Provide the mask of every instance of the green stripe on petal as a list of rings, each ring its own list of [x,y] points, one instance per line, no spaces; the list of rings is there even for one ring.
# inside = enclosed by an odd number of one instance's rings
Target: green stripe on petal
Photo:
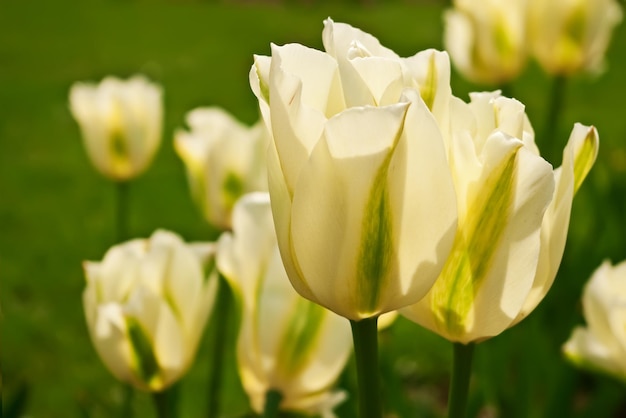
[[[500,240],[507,225],[514,196],[513,191],[515,184],[516,158],[520,145],[510,149],[500,165],[492,171],[482,185],[481,190],[474,201],[469,205],[465,222],[459,226],[452,251],[439,277],[431,291],[431,302],[437,323],[451,335],[462,335],[466,328],[468,316],[476,295],[489,272]]]
[[[386,185],[389,163],[393,154],[391,151],[376,175],[365,211],[362,228],[361,245],[359,252],[357,274],[357,296],[359,309],[363,312],[370,312],[375,313],[380,296],[382,286],[390,266],[393,252],[391,211],[389,197]]]
[[[322,307],[298,296],[291,312],[289,314],[289,321],[286,325],[284,333],[277,356],[278,362],[279,372],[285,376],[293,376],[298,374],[304,367],[310,363],[311,356],[316,349],[316,341],[320,333],[325,316],[327,311]]]
[[[225,206],[228,210],[232,210],[234,205],[240,197],[244,194],[245,186],[243,179],[237,173],[233,172],[228,172],[225,176],[222,185],[222,198],[224,202]]]
[[[424,83],[419,86],[420,94],[422,99],[431,112],[433,107],[437,90],[438,76],[436,65],[436,54],[432,53],[429,58],[427,76]]]
[[[160,376],[160,369],[149,338],[137,320],[131,317],[127,321],[128,336],[131,344],[134,367],[135,372],[141,380],[147,385],[151,387],[158,384]]]
[[[404,128],[404,118],[390,150],[375,176],[365,209],[361,231],[361,241],[357,262],[357,305],[360,312],[373,315],[377,313],[380,296],[393,260],[395,251],[393,247],[392,211],[387,186],[388,172],[391,160]]]
[[[596,159],[598,151],[599,141],[597,130],[592,125],[588,130],[588,131],[579,149],[575,150],[574,165],[574,194],[578,191],[583,182],[593,165]]]

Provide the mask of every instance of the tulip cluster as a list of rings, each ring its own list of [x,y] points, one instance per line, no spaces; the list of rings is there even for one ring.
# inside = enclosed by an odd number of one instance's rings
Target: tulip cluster
[[[429,49],[404,59],[362,30],[326,19],[322,36],[324,52],[297,44],[271,45],[271,56],[256,56],[249,77],[263,120],[249,128],[219,108],[198,108],[187,114],[188,131],[176,131],[174,146],[185,165],[192,195],[207,221],[223,232],[217,243],[187,244],[172,232],[156,231],[149,240],[134,240],[112,247],[101,262],[85,262],[86,287],[83,297],[89,331],[99,356],[116,377],[143,390],[162,392],[179,379],[192,363],[202,332],[215,302],[219,279],[234,290],[241,320],[237,341],[237,361],[242,384],[257,414],[267,410],[271,394],[277,394],[276,409],[329,416],[346,393],[332,390],[351,353],[350,323],[352,327],[359,380],[372,355],[376,357],[376,321],[380,315],[397,312],[462,347],[491,338],[520,322],[541,302],[554,281],[564,250],[573,199],[596,159],[599,139],[595,127],[575,124],[564,152],[562,166],[554,169],[540,154],[523,104],[498,92],[471,93],[469,103],[453,95],[450,85],[450,61],[447,53]],[[102,173],[122,183],[146,169],[159,144],[161,118],[161,90],[138,76],[127,83],[108,77],[98,87],[75,85],[70,94],[71,108],[81,128],[91,160]],[[531,0],[507,2],[492,0],[477,8],[470,0],[459,0],[447,16],[447,44],[460,69],[478,82],[506,82],[524,67],[529,20],[538,22],[541,7]],[[574,359],[586,358],[606,370],[625,349],[609,338],[610,331],[622,327],[620,290],[614,296],[609,288],[624,265],[614,270],[603,264],[586,290],[585,305],[589,330],[577,330],[565,350]],[[608,41],[608,33],[619,12],[616,8],[602,31],[597,27],[602,17],[576,21],[578,50],[569,44],[556,56],[569,64],[545,64],[556,72],[568,73],[575,67],[596,68]],[[378,410],[375,376],[369,386],[372,404],[360,393],[361,410]],[[561,30],[588,5],[581,0],[578,11],[558,24]],[[566,13],[553,5],[550,14]]]
[[[535,57],[543,69],[550,74],[564,76],[582,72],[598,73],[603,69],[605,53],[610,41],[612,30],[621,20],[622,12],[617,0],[547,0],[454,0],[454,7],[446,12],[444,42],[457,69],[471,81],[488,84],[504,84],[517,77],[524,68],[529,55]]]
[[[555,277],[564,249],[573,198],[597,157],[598,135],[594,127],[576,124],[563,154],[563,166],[555,170],[538,152],[532,128],[521,103],[496,93],[473,93],[468,104],[453,95],[450,86],[450,64],[446,53],[428,49],[403,59],[360,29],[328,19],[324,23],[322,52],[298,44],[272,45],[271,56],[256,56],[249,78],[272,138],[268,155],[268,180],[278,244],[289,279],[298,293],[352,321],[359,385],[367,389],[359,394],[361,415],[381,409],[376,396],[376,382],[365,369],[377,352],[361,347],[376,343],[368,324],[383,313],[399,309],[408,318],[456,343],[469,344],[495,336],[525,318],[545,296]]]
[[[450,89],[450,67],[446,53],[428,50],[404,59],[380,45],[374,37],[350,26],[326,20],[323,36],[326,53],[296,45],[272,46],[272,57],[256,57],[250,80],[273,138],[268,164],[272,204],[280,248],[291,282],[300,294],[354,321],[412,305],[403,314],[449,339],[466,343],[494,336],[523,318],[539,303],[551,285],[562,256],[573,195],[595,161],[598,143],[596,129],[577,124],[564,154],[564,167],[555,170],[540,156],[533,139],[534,134],[521,103],[494,93],[473,94],[468,104],[453,96]]]

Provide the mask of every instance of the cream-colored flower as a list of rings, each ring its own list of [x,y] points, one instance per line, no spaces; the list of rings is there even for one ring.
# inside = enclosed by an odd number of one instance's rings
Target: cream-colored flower
[[[238,367],[243,386],[249,397],[254,410],[259,413],[263,411],[266,393],[271,389],[282,393],[281,409],[332,417],[332,408],[346,395],[331,389],[343,369],[351,352],[352,345],[349,323],[343,318],[303,298],[295,292],[288,279],[281,261],[272,219],[268,193],[254,193],[242,197],[235,206],[233,213],[233,233],[223,233],[218,244],[217,264],[220,271],[227,279],[233,288],[242,308],[241,328],[238,335],[237,348]]]
[[[517,77],[524,68],[527,60],[526,27],[526,0],[455,0],[453,8],[445,12],[444,44],[451,57],[453,63],[462,75],[472,81],[489,84],[503,84]]]
[[[144,76],[135,76],[126,81],[113,77],[107,77],[97,85],[79,82],[71,86],[69,98],[70,109],[80,128],[87,153],[93,165],[104,175],[116,181],[124,181],[134,178],[146,170],[158,149],[161,140],[162,120],[162,92],[160,87],[150,82]]]
[[[104,364],[119,379],[144,390],[161,391],[175,382],[185,373],[193,361],[200,338],[212,308],[218,283],[216,271],[212,267],[207,273],[204,269],[214,263],[214,244],[185,244],[176,234],[165,231],[157,231],[148,240],[138,239],[117,245],[108,250],[101,262],[84,262],[87,285],[82,298],[89,331],[93,343]]]
[[[236,201],[245,193],[267,190],[266,158],[269,135],[262,121],[251,127],[245,126],[224,110],[214,107],[194,109],[187,114],[187,122],[190,128],[189,132],[178,130],[175,137],[175,149],[185,164],[193,198],[208,222],[224,231],[231,228],[231,211]]]
[[[613,266],[606,260],[594,273],[584,289],[583,296],[583,310],[587,326],[580,326],[575,328],[570,338],[563,347],[564,352],[570,360],[581,367],[609,374],[626,381],[626,261]]]
[[[557,75],[569,75],[583,71],[595,73],[602,71],[604,64],[604,57],[610,41],[613,29],[622,19],[621,7],[616,0],[529,0],[528,19],[528,31],[532,53],[546,72]]]
[[[301,295],[349,319],[356,320],[375,316],[414,303],[425,295],[439,273],[452,245],[456,226],[456,204],[452,178],[447,164],[443,137],[449,125],[436,123],[451,117],[447,104],[450,94],[448,57],[445,53],[429,50],[404,59],[382,46],[376,38],[355,28],[328,19],[324,22],[323,41],[326,52],[311,49],[298,44],[272,45],[272,57],[257,56],[250,74],[251,86],[259,101],[262,114],[272,134],[268,160],[269,189],[280,250],[290,281]]]
[[[565,151],[562,168],[555,170],[540,156],[534,142],[534,135],[521,102],[492,93],[473,93],[467,108],[467,118],[455,118],[448,147],[450,164],[457,191],[459,226],[453,249],[440,276],[426,297],[416,304],[401,311],[406,317],[452,341],[464,343],[477,342],[494,336],[517,323],[531,312],[543,298],[552,284],[563,254],[573,196],[596,159],[598,140],[595,128],[576,124]]]

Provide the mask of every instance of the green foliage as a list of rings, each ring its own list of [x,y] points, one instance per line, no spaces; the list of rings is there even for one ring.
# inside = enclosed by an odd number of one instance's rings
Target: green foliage
[[[124,77],[141,72],[163,85],[165,93],[165,127],[162,147],[152,167],[130,186],[130,236],[145,237],[158,227],[174,230],[189,240],[214,239],[217,233],[205,224],[191,202],[183,167],[172,148],[173,129],[183,126],[185,112],[200,105],[220,105],[250,124],[258,118],[257,107],[247,81],[253,54],[269,54],[269,43],[299,42],[320,49],[322,20],[328,16],[361,27],[405,57],[428,47],[441,48],[441,6],[431,3],[418,5],[407,2],[336,4],[332,2],[285,4],[202,3],[195,1],[62,1],[46,2],[6,0],[0,4],[0,278],[3,322],[1,358],[6,416],[19,416],[19,410],[31,416],[96,418],[117,416],[124,390],[104,368],[89,341],[81,304],[83,286],[82,259],[99,259],[115,241],[114,216],[115,187],[89,166],[77,127],[68,110],[67,93],[73,81],[98,81],[109,73]],[[604,258],[620,261],[626,257],[626,123],[624,116],[623,77],[626,72],[626,29],[623,25],[616,31],[608,60],[609,72],[597,79],[578,77],[568,81],[563,119],[552,145],[539,138],[541,149],[563,149],[574,121],[596,125],[601,141],[599,159],[576,197],[567,248],[559,275],[547,299],[528,319],[499,337],[477,345],[470,399],[470,416],[535,417],[617,417],[623,402],[624,388],[612,380],[576,371],[561,358],[560,347],[581,318],[579,301],[583,283]],[[398,416],[443,417],[451,358],[450,344],[401,318],[381,336],[382,393],[386,410]],[[198,361],[180,385],[181,418],[204,416],[207,380],[212,367],[209,354],[211,331],[198,351]],[[511,87],[512,95],[524,102],[537,133],[543,129],[549,79],[534,65]],[[247,400],[240,386],[234,363],[234,330],[230,330],[224,364],[223,417],[251,416]],[[154,416],[148,393],[135,394],[132,408],[136,417]],[[453,91],[465,100],[467,92],[484,87],[470,86],[453,73]],[[341,418],[354,416],[355,400],[353,395],[337,412]],[[354,394],[354,365],[351,364],[340,383]],[[553,151],[548,157],[558,165],[561,159]]]

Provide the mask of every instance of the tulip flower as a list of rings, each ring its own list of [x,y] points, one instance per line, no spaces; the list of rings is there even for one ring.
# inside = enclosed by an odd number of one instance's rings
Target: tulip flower
[[[217,267],[234,289],[241,308],[241,325],[237,342],[237,361],[243,387],[249,396],[253,409],[260,414],[266,406],[266,394],[273,391],[281,393],[280,409],[331,417],[333,407],[343,399],[343,394],[331,390],[348,359],[352,347],[348,322],[344,319],[303,298],[295,292],[290,283],[281,261],[272,219],[268,193],[254,193],[243,196],[233,209],[233,231],[222,234],[218,244]]]
[[[570,338],[563,347],[564,353],[574,363],[584,368],[605,373],[616,377],[621,380],[626,380],[626,261],[613,266],[609,261],[605,261],[594,273],[584,289],[583,296],[583,311],[587,326],[580,326],[575,328]]]
[[[190,133],[179,129],[175,138],[175,149],[185,164],[192,195],[207,221],[223,231],[231,228],[231,212],[235,203],[243,194],[255,191],[267,191],[266,163],[265,165],[268,135],[265,125],[260,122],[251,127],[247,127],[220,108],[199,108],[187,113],[187,122],[190,128]]]
[[[453,243],[457,220],[454,187],[446,159],[444,140],[452,116],[448,106],[450,95],[448,54],[432,50],[423,51],[409,58],[401,58],[371,35],[351,26],[326,19],[322,36],[325,52],[294,44],[271,47],[272,57],[256,56],[249,79],[272,138],[268,153],[268,179],[272,210],[280,252],[290,281],[299,294],[351,320],[359,385],[359,409],[361,416],[382,416],[377,376],[377,320],[380,315],[416,302],[425,295],[438,275]]]
[[[107,77],[98,85],[79,82],[71,86],[69,98],[70,109],[80,128],[88,156],[97,170],[107,177],[119,182],[134,178],[146,170],[153,158],[160,144],[162,124],[162,92],[160,87],[148,81],[145,77],[135,76],[126,81],[113,77]]]
[[[121,380],[143,390],[159,392],[176,382],[186,371],[192,363],[204,327],[212,308],[217,288],[217,275],[215,269],[210,267],[213,262],[215,248],[213,244],[186,244],[174,233],[158,230],[148,240],[136,239],[111,247],[100,262],[84,262],[87,284],[82,297],[90,337],[100,357],[111,373]]]
[[[455,0],[453,8],[445,12],[445,29],[444,38],[445,48],[449,52],[453,63],[462,75],[473,82],[492,84],[502,84],[510,81],[518,76],[525,66],[527,59],[526,36],[526,0]]]
[[[323,40],[326,52],[310,49],[299,44],[271,45],[272,57],[256,56],[250,75],[251,84],[272,137],[268,158],[268,176],[274,220],[280,249],[290,281],[301,295],[351,320],[371,318],[415,302],[426,294],[439,272],[452,244],[456,223],[455,197],[451,176],[447,165],[442,134],[433,113],[439,106],[438,101],[449,86],[440,86],[437,63],[446,54],[428,50],[405,60],[381,45],[376,38],[355,28],[328,19],[324,23]]]
[[[532,52],[535,57],[546,72],[555,75],[566,76],[581,72],[587,72],[596,73],[601,72],[604,66],[604,57],[609,44],[613,29],[621,20],[623,14],[617,0],[528,0],[528,31]]]
[[[457,192],[459,225],[452,252],[435,284],[424,299],[401,311],[406,317],[452,341],[464,344],[481,341],[497,335],[526,317],[544,297],[554,280],[564,249],[573,197],[595,161],[598,145],[596,128],[576,124],[563,154],[563,165],[555,170],[540,156],[534,142],[534,135],[521,103],[501,96],[497,93],[471,94],[466,120],[457,118],[449,144],[449,158]]]

